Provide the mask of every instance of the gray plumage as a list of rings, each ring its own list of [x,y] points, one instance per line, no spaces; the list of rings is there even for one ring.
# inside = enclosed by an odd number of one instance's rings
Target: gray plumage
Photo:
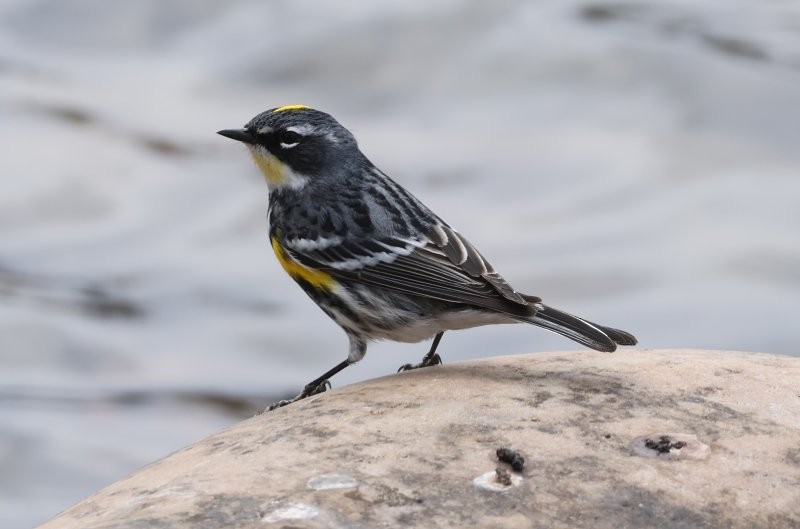
[[[347,332],[351,344],[348,360],[325,374],[325,378],[365,355],[367,341],[383,339],[411,342],[437,336],[427,358],[432,357],[442,332],[494,323],[529,322],[601,351],[614,351],[617,345],[633,345],[637,341],[630,333],[592,323],[545,305],[538,297],[518,293],[463,236],[375,166],[361,152],[353,135],[328,114],[305,107],[294,106],[271,109],[255,117],[244,128],[219,132],[247,144],[270,185],[269,207],[270,237],[292,263],[331,278],[335,286],[316,284],[302,273],[292,275],[311,298]],[[321,377],[308,385],[298,399],[318,390]]]

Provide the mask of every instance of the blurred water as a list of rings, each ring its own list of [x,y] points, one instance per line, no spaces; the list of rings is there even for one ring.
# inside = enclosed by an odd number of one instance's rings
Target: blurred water
[[[516,287],[583,316],[634,331],[645,348],[683,346],[798,354],[800,291],[800,3],[771,0],[668,1],[414,2],[375,5],[358,2],[162,0],[4,0],[0,4],[0,175],[0,527],[27,528],[148,462],[235,421],[329,368],[346,354],[346,338],[281,272],[266,242],[266,189],[241,147],[213,134],[272,106],[302,102],[330,112],[354,132],[368,156],[469,237]],[[447,334],[440,350],[448,362],[489,355],[577,348],[567,340],[524,326],[505,326]],[[365,360],[335,378],[335,386],[387,373],[420,356],[427,345],[373,344]]]

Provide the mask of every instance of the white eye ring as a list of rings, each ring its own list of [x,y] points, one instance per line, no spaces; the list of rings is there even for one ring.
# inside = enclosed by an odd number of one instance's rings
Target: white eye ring
[[[286,149],[290,149],[298,145],[299,143],[300,142],[289,143],[285,143],[281,142],[280,144],[281,148]]]

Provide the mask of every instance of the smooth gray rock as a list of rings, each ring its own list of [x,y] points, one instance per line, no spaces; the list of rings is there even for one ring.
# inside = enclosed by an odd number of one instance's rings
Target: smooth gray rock
[[[40,527],[49,529],[134,528],[372,528],[379,527],[616,528],[795,528],[800,527],[800,358],[749,353],[687,350],[625,350],[612,354],[589,352],[529,354],[440,366],[381,378],[341,388],[245,421],[175,453],[102,490]],[[496,448],[516,449],[525,459],[521,473],[497,459]]]

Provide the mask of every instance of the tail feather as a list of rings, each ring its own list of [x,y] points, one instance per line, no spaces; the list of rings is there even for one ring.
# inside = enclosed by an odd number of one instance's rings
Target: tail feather
[[[638,342],[635,336],[625,331],[609,327],[592,324],[600,329],[614,341],[617,345],[628,346],[636,345]]]
[[[624,331],[596,324],[543,304],[537,302],[537,313],[531,318],[526,318],[525,321],[562,335],[593,349],[606,352],[612,352],[616,350],[617,345],[634,345],[638,342],[633,335]]]

